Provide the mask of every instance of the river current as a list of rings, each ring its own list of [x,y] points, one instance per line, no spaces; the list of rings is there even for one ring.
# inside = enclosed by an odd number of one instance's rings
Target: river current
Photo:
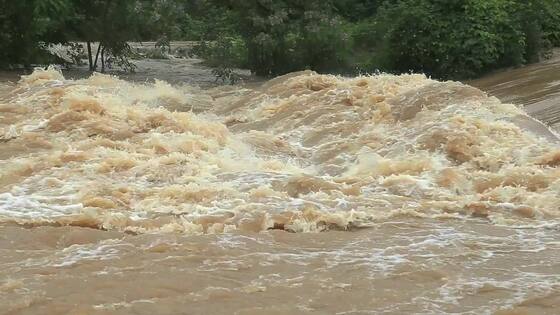
[[[554,127],[551,103],[544,98],[523,109],[516,99],[504,99],[495,77],[471,83],[504,101],[463,83],[434,81],[422,75],[382,75],[345,78],[308,72],[290,74],[258,85],[202,89],[187,85],[171,85],[163,81],[133,83],[100,73],[84,79],[67,79],[53,68],[38,70],[16,82],[0,85],[0,314],[511,314],[556,314],[560,307],[560,141]]]

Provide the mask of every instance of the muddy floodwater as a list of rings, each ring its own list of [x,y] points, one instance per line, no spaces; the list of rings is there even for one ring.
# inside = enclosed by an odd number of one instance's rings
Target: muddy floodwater
[[[560,141],[555,130],[558,92],[554,87],[559,78],[547,69],[559,66],[553,61],[470,82],[491,94],[459,82],[437,82],[420,75],[384,75],[344,78],[307,72],[286,75],[261,84],[200,88],[181,78],[151,81],[97,74],[84,78],[51,70],[38,70],[16,82],[0,84],[0,314],[474,314],[560,314]]]
[[[556,49],[554,53],[553,57],[540,63],[516,69],[506,71],[502,71],[474,81],[470,83],[484,90],[506,102],[510,102],[524,106],[525,110],[532,116],[557,130],[560,130],[560,49]]]

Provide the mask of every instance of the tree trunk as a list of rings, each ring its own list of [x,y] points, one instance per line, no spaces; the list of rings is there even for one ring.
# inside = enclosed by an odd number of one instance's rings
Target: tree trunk
[[[105,48],[104,46],[101,52],[101,66],[102,64],[101,72],[104,73],[105,71]]]
[[[94,71],[98,68],[97,67],[98,60],[102,46],[101,42],[99,42],[99,45],[97,50],[95,59],[93,67],[93,71]]]
[[[93,61],[92,57],[91,42],[89,41],[87,41],[88,61],[89,59],[89,70],[92,71],[93,71]]]

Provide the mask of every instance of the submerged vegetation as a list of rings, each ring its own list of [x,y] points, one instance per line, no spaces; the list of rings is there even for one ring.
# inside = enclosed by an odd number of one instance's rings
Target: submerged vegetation
[[[552,47],[560,45],[560,2],[556,0],[290,0],[34,0],[22,1],[0,0],[0,65],[5,67],[53,62],[52,57],[45,53],[45,45],[84,42],[90,70],[102,70],[114,64],[131,69],[129,41],[153,40],[158,42],[162,57],[171,40],[186,40],[199,42],[193,51],[221,73],[227,73],[232,67],[244,67],[261,76],[277,75],[308,68],[321,72],[350,73],[384,71],[397,73],[408,72],[423,72],[438,78],[470,78],[498,68],[516,66],[538,61],[549,56]]]

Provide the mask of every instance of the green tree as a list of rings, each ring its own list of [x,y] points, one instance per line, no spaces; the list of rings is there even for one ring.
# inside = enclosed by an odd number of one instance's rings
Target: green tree
[[[136,1],[134,12],[137,20],[135,31],[140,39],[145,40],[156,40],[163,37],[167,40],[180,39],[182,35],[182,24],[184,17],[187,13],[187,9],[189,5],[194,0],[154,0],[150,1],[145,0],[141,1]]]
[[[537,8],[538,12],[537,16],[542,24],[542,30],[545,40],[550,46],[560,47],[560,1],[556,0],[534,0],[530,2],[535,2],[535,8]]]
[[[375,15],[379,6],[384,2],[381,0],[338,0],[333,3],[337,13],[345,19],[354,23],[371,17]]]
[[[343,68],[346,61],[349,45],[349,38],[342,30],[343,21],[334,12],[335,8],[332,0],[321,1],[317,0],[248,0],[246,1],[230,1],[230,6],[237,12],[240,23],[239,30],[245,40],[248,51],[248,65],[254,73],[265,76],[281,74],[292,71],[308,68],[320,71],[339,70]]]
[[[101,66],[101,71],[105,71],[106,61],[116,62],[129,67],[131,66],[126,57],[131,51],[127,42],[132,40],[139,39],[142,11],[145,7],[142,1],[130,0],[72,0],[74,5],[74,15],[72,18],[72,28],[75,33],[75,40],[86,42],[89,66],[91,71],[96,70],[100,60]],[[98,43],[97,50],[92,51],[92,43]]]
[[[34,62],[39,62],[49,57],[42,48],[43,45],[51,43],[62,43],[67,41],[67,34],[63,31],[66,24],[65,17],[69,15],[72,9],[71,3],[67,0],[28,0],[22,1],[0,0],[0,66],[6,66],[19,64],[28,66]]]
[[[116,64],[131,69],[132,65],[127,58],[132,52],[127,42],[147,38],[152,39],[179,36],[178,21],[186,5],[184,0],[17,0],[0,0],[0,66],[37,63],[48,63],[54,61],[44,48],[47,44],[75,41],[86,42],[90,71],[97,70],[100,63],[102,72],[108,66]],[[93,50],[94,42],[98,49]]]
[[[400,72],[414,71],[427,73],[440,78],[465,78],[477,76],[490,70],[501,67],[515,66],[540,60],[552,45],[560,29],[560,24],[554,24],[560,13],[560,9],[556,0],[401,0],[397,1],[386,1],[378,12],[373,33],[380,44],[376,48],[376,57],[374,63],[384,70]]]
[[[231,9],[225,1],[219,0],[176,0],[183,4],[183,9],[182,16],[178,21],[180,29],[180,36],[188,40],[200,40],[211,41],[216,40],[220,37],[234,37],[239,35],[238,30],[238,26],[240,23],[237,12]]]

